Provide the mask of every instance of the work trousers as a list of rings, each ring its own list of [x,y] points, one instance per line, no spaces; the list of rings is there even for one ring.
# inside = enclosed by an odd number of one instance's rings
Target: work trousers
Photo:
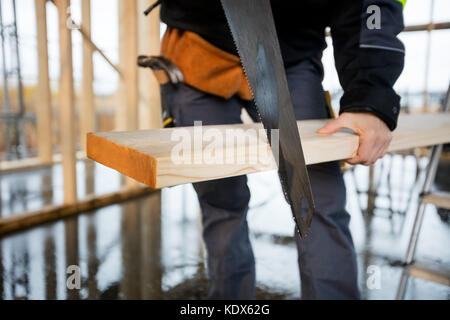
[[[357,266],[352,237],[349,230],[350,217],[345,209],[346,191],[339,161],[307,166],[316,208],[308,236],[302,241],[295,231],[301,283],[302,299],[359,299],[359,294],[357,283]],[[202,209],[203,237],[207,251],[207,263],[210,282],[209,299],[255,299],[255,262],[246,217],[249,207],[250,193],[247,183],[247,176],[234,177],[197,183],[193,183]],[[241,100],[237,95],[228,100],[199,91],[183,83],[176,87],[167,98],[169,110],[176,122],[176,126],[193,126],[195,121],[202,121],[203,125],[236,124],[241,123],[241,112],[244,107],[254,120],[258,120],[254,102]],[[322,77],[320,68],[311,60],[305,60],[286,69],[288,83],[293,102],[295,115],[298,120],[329,118],[330,116],[321,82]]]

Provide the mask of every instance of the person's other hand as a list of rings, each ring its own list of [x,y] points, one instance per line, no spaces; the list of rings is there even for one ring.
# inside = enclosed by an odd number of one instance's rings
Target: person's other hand
[[[388,146],[392,139],[392,135],[391,132],[385,123],[378,117],[370,113],[361,113],[343,112],[338,118],[329,122],[323,127],[316,132],[320,134],[332,134],[343,128],[349,128],[359,135],[359,148],[355,157],[347,160],[347,163],[354,165],[356,164],[371,165],[386,154]]]

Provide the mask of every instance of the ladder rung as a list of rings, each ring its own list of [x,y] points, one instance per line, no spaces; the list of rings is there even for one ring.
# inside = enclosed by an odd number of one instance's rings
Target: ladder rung
[[[408,267],[409,274],[413,277],[420,278],[429,281],[437,283],[448,286],[450,286],[450,269],[440,265],[425,262],[417,261]]]
[[[450,209],[450,193],[446,192],[437,192],[430,194],[426,195],[423,199],[423,202],[428,204],[432,204],[440,208],[446,209]]]

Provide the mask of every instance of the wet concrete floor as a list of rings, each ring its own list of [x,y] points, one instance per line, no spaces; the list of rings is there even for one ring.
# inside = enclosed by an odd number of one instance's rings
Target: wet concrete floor
[[[192,187],[187,185],[167,189],[139,199],[113,205],[63,220],[47,224],[0,238],[0,299],[200,299],[206,297],[208,289],[204,248],[201,237],[200,210]],[[364,299],[394,299],[402,269],[398,263],[405,254],[417,202],[418,186],[422,180],[426,159],[418,161],[413,157],[387,157],[375,167],[377,197],[368,196],[368,168],[360,167],[345,173],[348,196],[347,208],[352,217],[351,228],[358,255],[360,290]],[[296,248],[292,238],[294,226],[287,206],[280,191],[276,173],[269,172],[249,175],[249,183],[252,193],[248,220],[257,264],[257,299],[298,299],[300,295],[300,281],[298,272]],[[35,210],[46,204],[59,204],[63,200],[61,165],[48,168],[0,175],[0,216],[8,216],[27,210]],[[435,263],[450,267],[450,225],[440,219],[433,206],[428,206],[417,252],[417,259]],[[77,164],[79,194],[81,198],[90,193],[101,194],[118,190],[124,181],[120,175],[109,169],[89,161],[82,161]],[[450,299],[450,288],[423,280],[410,278],[408,285],[406,299]],[[66,268],[71,265],[79,266],[81,274],[81,290],[68,290]],[[370,265],[380,270],[380,289],[369,289],[366,284],[370,273]]]

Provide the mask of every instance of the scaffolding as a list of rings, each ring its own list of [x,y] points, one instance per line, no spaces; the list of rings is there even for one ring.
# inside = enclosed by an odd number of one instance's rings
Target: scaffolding
[[[0,121],[5,123],[6,160],[27,158],[28,154],[25,130],[25,111],[24,104],[23,87],[21,71],[20,54],[17,27],[16,0],[11,0],[12,17],[12,21],[5,25],[3,19],[3,13],[2,2],[0,2],[0,27],[2,58],[3,100],[3,109],[0,114]],[[9,82],[15,82],[18,89],[17,94],[18,106],[17,111],[14,111],[11,104]],[[6,53],[8,49],[12,52],[8,55],[9,62]]]

